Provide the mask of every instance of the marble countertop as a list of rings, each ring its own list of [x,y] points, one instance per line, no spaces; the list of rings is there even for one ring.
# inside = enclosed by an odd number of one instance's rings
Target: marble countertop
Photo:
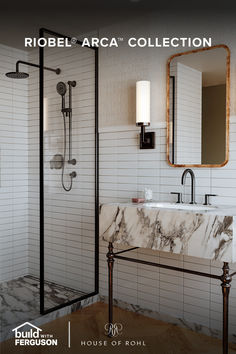
[[[112,242],[126,246],[139,247],[192,256],[201,258],[231,262],[236,262],[236,243],[234,234],[236,215],[236,207],[226,206],[220,206],[216,208],[208,210],[189,210],[153,207],[149,207],[144,204],[122,203],[107,203],[100,206],[100,224],[99,233],[101,239],[108,242]]]

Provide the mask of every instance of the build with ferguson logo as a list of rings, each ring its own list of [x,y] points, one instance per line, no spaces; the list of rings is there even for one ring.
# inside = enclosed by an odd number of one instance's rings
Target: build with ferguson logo
[[[41,346],[39,345],[46,346],[57,346],[58,342],[58,340],[53,338],[53,335],[49,334],[41,334],[42,330],[42,329],[34,325],[29,322],[25,322],[12,330],[14,332],[15,338],[15,346]]]

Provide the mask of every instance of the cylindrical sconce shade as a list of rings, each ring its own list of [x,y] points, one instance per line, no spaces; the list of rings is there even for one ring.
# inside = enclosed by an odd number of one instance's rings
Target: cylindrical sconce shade
[[[150,81],[139,81],[137,82],[136,83],[136,124],[139,125],[149,125],[150,123]]]

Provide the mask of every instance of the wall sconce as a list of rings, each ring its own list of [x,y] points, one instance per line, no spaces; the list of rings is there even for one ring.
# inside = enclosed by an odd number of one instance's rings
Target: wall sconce
[[[145,127],[150,125],[150,81],[139,81],[137,82],[136,83],[136,126],[141,126],[140,143],[140,149],[154,149],[155,147],[155,132],[145,132]]]

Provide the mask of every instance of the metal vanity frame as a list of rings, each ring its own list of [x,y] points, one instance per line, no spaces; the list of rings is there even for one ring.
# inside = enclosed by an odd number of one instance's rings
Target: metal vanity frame
[[[114,258],[119,259],[130,262],[143,264],[152,266],[171,270],[195,275],[210,278],[217,279],[221,281],[222,292],[223,298],[223,335],[222,342],[223,346],[222,351],[223,354],[228,354],[228,319],[229,297],[230,290],[232,278],[236,273],[236,272],[230,274],[230,271],[228,262],[224,262],[222,267],[223,272],[221,276],[182,268],[142,260],[123,256],[119,255],[127,252],[138,249],[140,247],[135,247],[120,251],[116,252],[113,252],[113,243],[109,241],[107,257],[108,269],[108,282],[109,286],[108,291],[108,317],[109,327],[108,336],[112,337],[113,311],[113,276]]]

